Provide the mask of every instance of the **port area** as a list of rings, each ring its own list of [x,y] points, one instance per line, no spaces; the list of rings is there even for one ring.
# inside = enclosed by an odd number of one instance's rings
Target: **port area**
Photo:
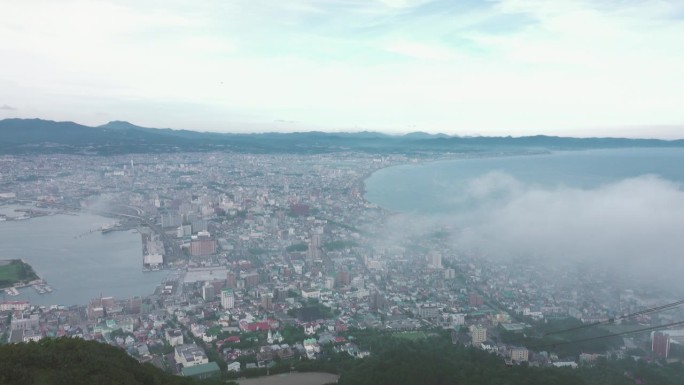
[[[43,280],[39,280],[39,282],[33,283],[32,286],[35,291],[39,294],[47,294],[53,292],[53,289]]]
[[[44,279],[38,279],[33,281],[26,283],[17,284],[11,287],[4,288],[5,295],[12,296],[16,296],[20,294],[18,289],[27,287],[31,287],[40,295],[52,293],[54,290]]]

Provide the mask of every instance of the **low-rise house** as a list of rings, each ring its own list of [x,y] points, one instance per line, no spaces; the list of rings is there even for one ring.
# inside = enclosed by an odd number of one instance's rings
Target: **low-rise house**
[[[174,347],[176,346],[183,345],[184,342],[183,337],[181,330],[177,329],[166,329],[165,334],[165,338],[166,340],[169,344],[170,345]]]
[[[43,336],[40,332],[33,330],[25,330],[23,334],[23,342],[28,342],[32,341],[36,342],[41,340]]]
[[[522,347],[515,347],[510,349],[510,356],[512,361],[517,362],[527,362],[529,358],[529,353],[527,349]]]
[[[176,363],[180,365],[184,368],[197,365],[205,364],[209,362],[206,353],[200,348],[194,344],[187,344],[183,345],[175,346],[174,352],[174,356]]]
[[[303,341],[303,345],[308,359],[313,359],[317,353],[320,353],[320,346],[314,337],[310,339],[306,339]]]

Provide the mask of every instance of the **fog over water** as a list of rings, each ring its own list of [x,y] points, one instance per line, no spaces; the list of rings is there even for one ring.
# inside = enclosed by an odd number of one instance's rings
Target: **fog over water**
[[[684,164],[684,150],[643,149],[560,153],[552,155],[441,162],[408,167],[404,166],[382,170],[367,181],[368,199],[384,207],[403,212],[392,218],[385,231],[385,241],[396,242],[407,236],[422,236],[446,227],[459,250],[506,260],[518,257],[535,258],[539,261],[577,261],[616,273],[683,288],[684,264],[684,174],[679,165]]]

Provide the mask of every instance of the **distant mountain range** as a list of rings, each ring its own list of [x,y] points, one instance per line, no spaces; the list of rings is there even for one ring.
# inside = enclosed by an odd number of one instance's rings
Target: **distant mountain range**
[[[0,119],[0,154],[24,154],[57,153],[109,155],[113,154],[218,151],[249,153],[300,153],[305,154],[353,151],[382,154],[393,153],[419,154],[432,153],[508,151],[543,149],[587,149],[633,147],[684,147],[684,140],[631,139],[621,138],[575,138],[548,136],[506,137],[463,137],[417,132],[399,136],[373,132],[341,133],[310,132],[238,134],[216,133],[140,127],[125,121],[113,121],[101,126],[91,127],[71,122],[60,122],[38,119]]]

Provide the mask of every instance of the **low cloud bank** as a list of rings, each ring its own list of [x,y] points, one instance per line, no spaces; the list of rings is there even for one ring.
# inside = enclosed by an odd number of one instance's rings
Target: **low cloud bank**
[[[460,214],[424,216],[398,215],[392,219],[387,227],[387,239],[392,242],[411,236],[426,235],[439,229],[452,229],[453,240],[459,250],[476,251],[490,258],[510,259],[516,257],[531,257],[550,262],[568,260],[591,264],[596,267],[648,280],[677,283],[684,289],[684,191],[680,185],[653,175],[646,175],[588,189],[560,186],[549,188],[524,183],[505,173],[493,172],[472,180],[450,199],[466,207]]]

